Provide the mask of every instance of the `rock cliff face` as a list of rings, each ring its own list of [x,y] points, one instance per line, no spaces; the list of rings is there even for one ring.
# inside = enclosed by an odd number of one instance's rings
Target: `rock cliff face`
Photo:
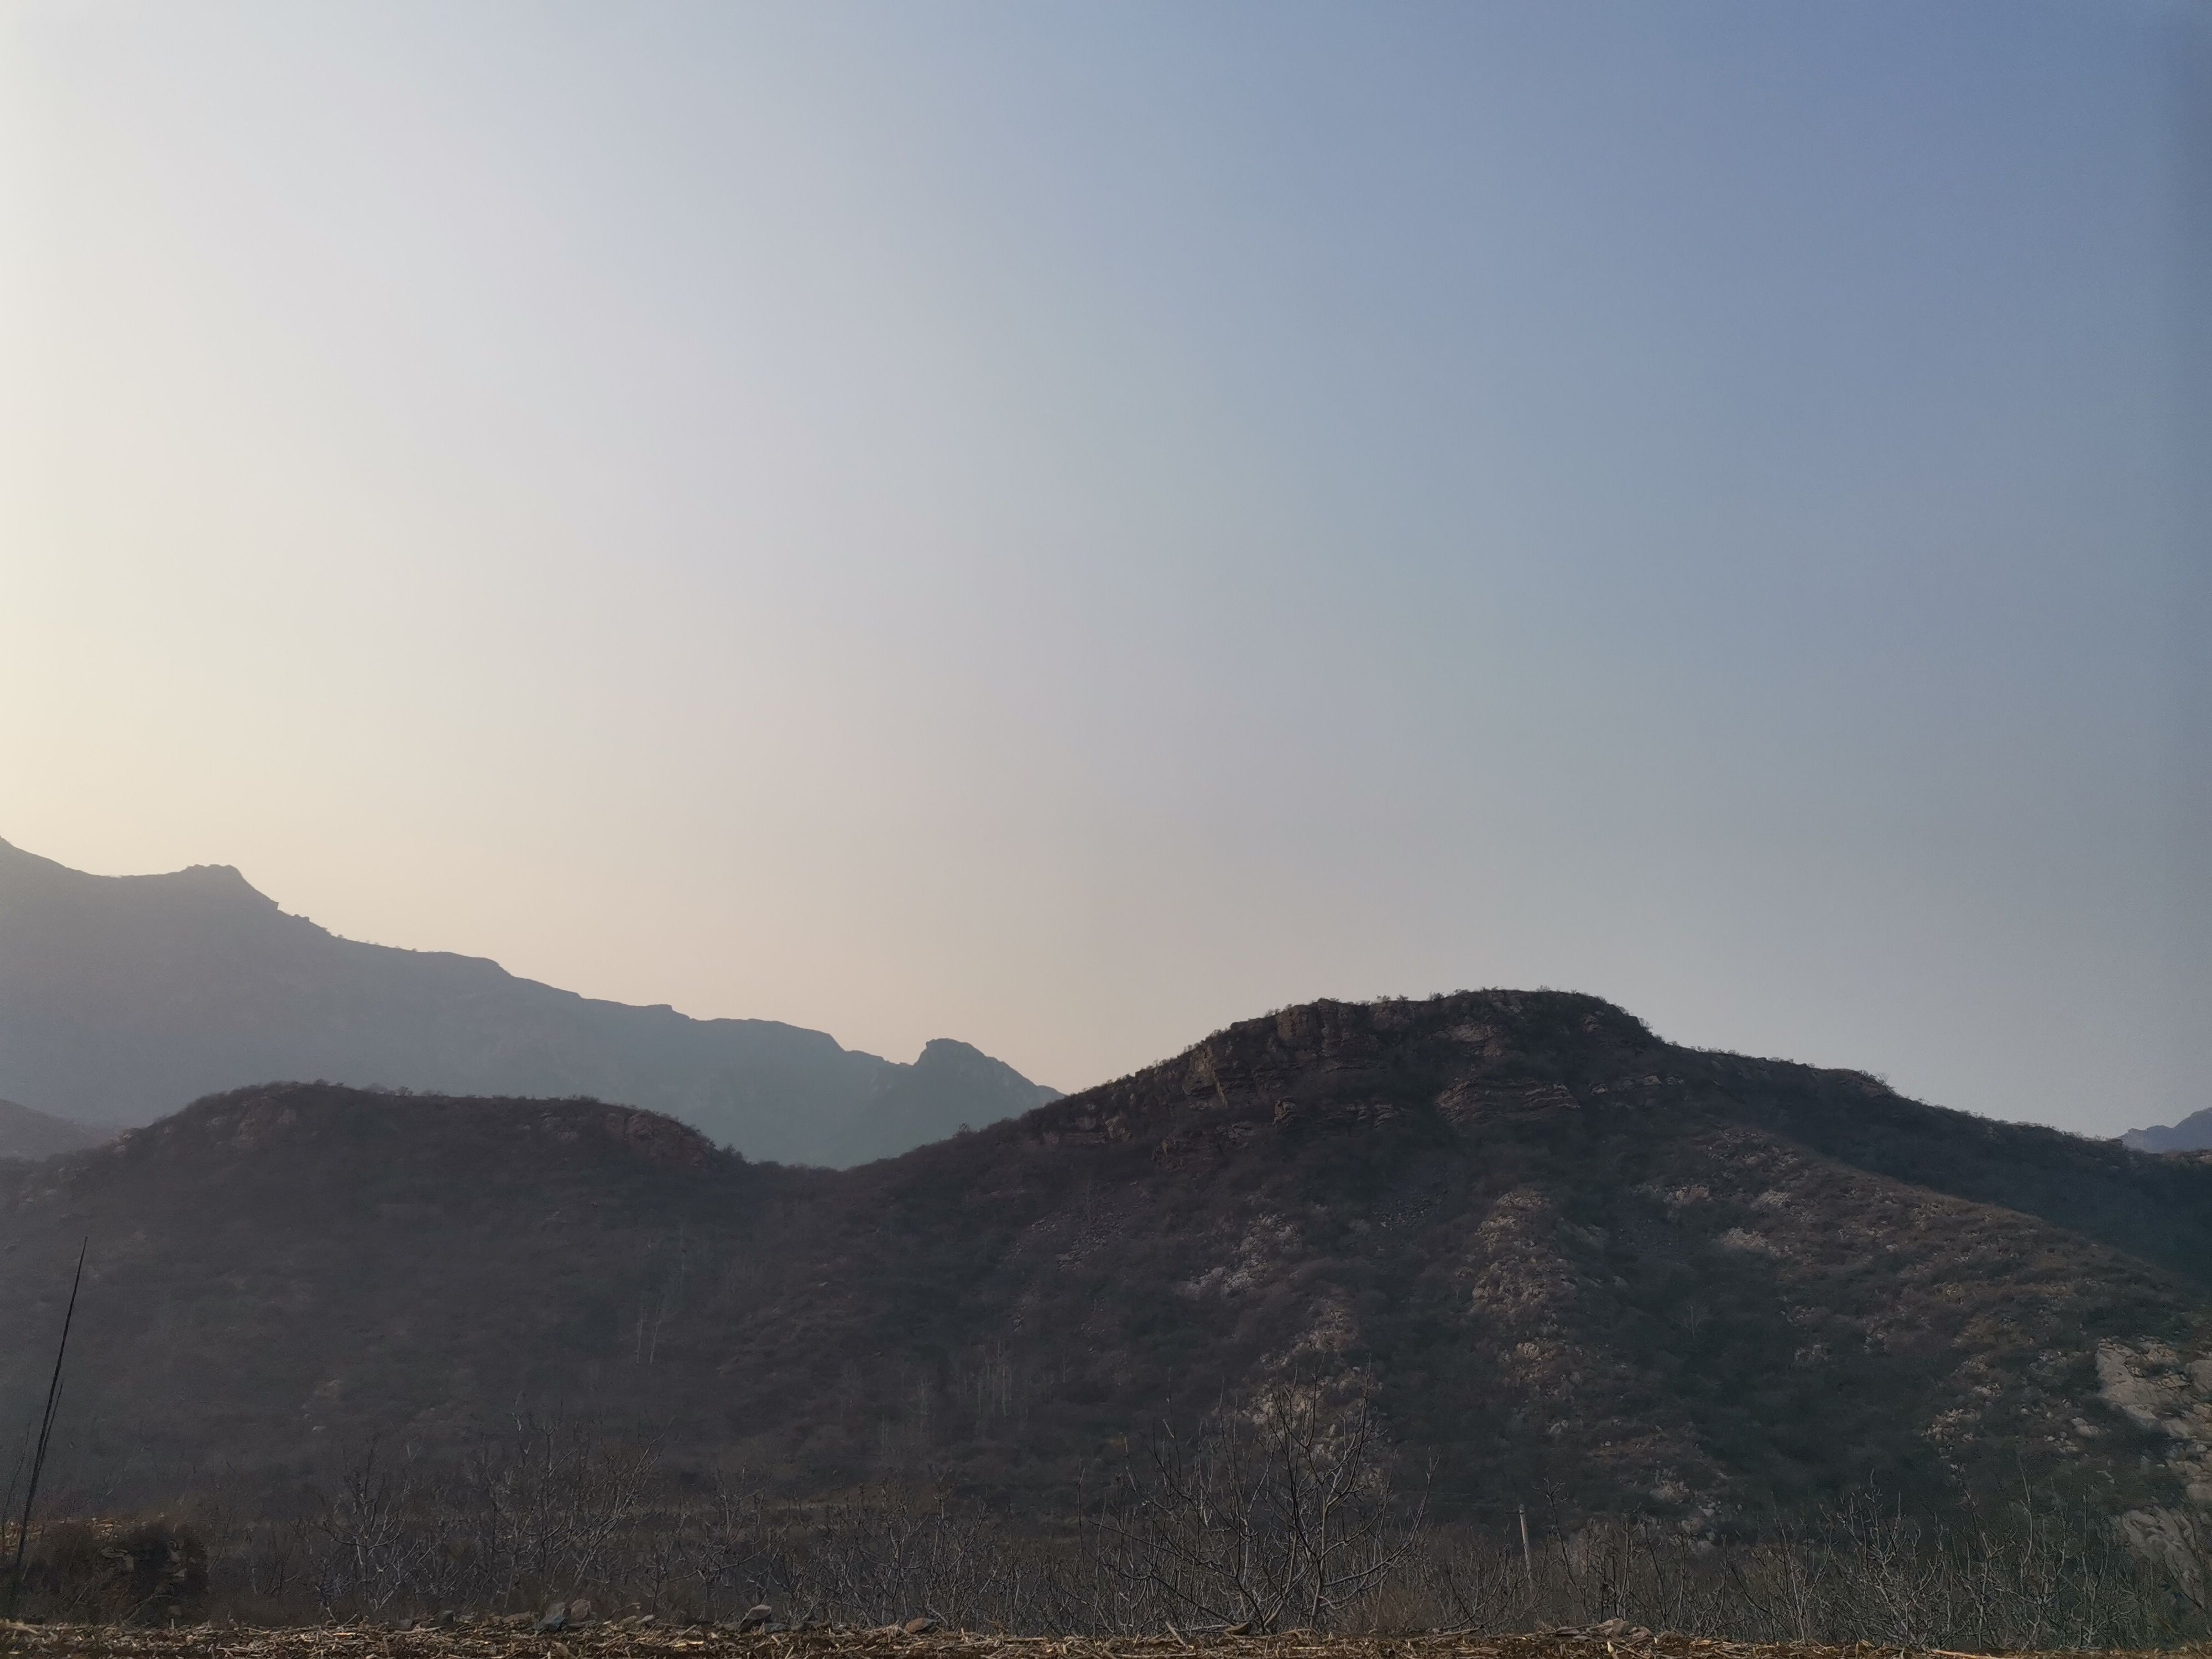
[[[2100,1396],[2105,1403],[2141,1429],[2158,1435],[2162,1459],[2191,1504],[2212,1509],[2212,1352],[2191,1352],[2151,1340],[2136,1344],[2109,1340],[2100,1345],[2096,1357]]]
[[[1368,1395],[1447,1511],[1504,1516],[1519,1504],[1647,1513],[1692,1533],[1871,1480],[1913,1502],[2012,1492],[2023,1474],[2168,1533],[2212,1504],[2203,1455],[2212,1402],[2212,1167],[1918,1106],[1864,1076],[1671,1048],[1621,1011],[1583,996],[1485,991],[1418,1002],[1310,1005],[1231,1027],[1168,1063],[890,1160],[837,1173],[747,1164],[661,1118],[585,1102],[453,1101],[296,1087],[216,1098],[117,1144],[0,1180],[0,1328],[42,1329],[82,1231],[94,1233],[81,1408],[132,1432],[140,1470],[212,1457],[281,1471],[377,1431],[428,1449],[523,1402],[651,1424],[665,1445],[813,1485],[922,1471],[1057,1503],[1129,1431],[1264,1384]],[[39,1385],[35,1363],[9,1354],[0,1410]]]
[[[1001,1119],[1056,1096],[963,1043],[939,1042],[913,1066],[845,1049],[825,1034],[764,1020],[695,1020],[668,1009],[599,1001],[511,975],[489,961],[343,940],[278,907],[227,866],[202,866],[160,876],[109,878],[81,873],[0,842],[0,1093],[79,1121],[118,1127],[141,1123],[204,1093],[282,1079],[319,1079],[460,1094],[599,1097],[667,1112],[753,1158],[836,1164],[891,1155],[970,1125]]]

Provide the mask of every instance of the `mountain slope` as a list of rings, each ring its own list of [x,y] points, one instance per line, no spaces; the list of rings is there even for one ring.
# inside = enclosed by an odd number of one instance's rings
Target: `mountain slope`
[[[924,1470],[1057,1504],[1131,1431],[1273,1381],[1329,1395],[1366,1392],[1448,1511],[1502,1516],[1521,1503],[1651,1513],[1692,1531],[1866,1481],[1930,1503],[2050,1482],[2109,1507],[2212,1501],[2212,1159],[2167,1158],[1915,1105],[1863,1076],[1671,1048],[1607,1004],[1566,994],[1487,992],[1414,1003],[1316,1004],[1231,1027],[1169,1063],[892,1160],[840,1172],[748,1165],[666,1120],[586,1102],[444,1101],[300,1085],[216,1097],[105,1149],[0,1174],[0,1331],[49,1329],[77,1238],[94,1234],[75,1401],[89,1464],[170,1473],[210,1459],[273,1476],[378,1431],[426,1450],[526,1405],[646,1425],[672,1450],[777,1474],[796,1487]],[[0,1411],[25,1409],[41,1382],[40,1341],[0,1349]]]
[[[99,1131],[4,1100],[0,1100],[0,1158],[41,1158],[60,1152],[76,1151],[97,1145],[104,1137]]]
[[[755,1158],[830,1163],[890,1155],[970,1123],[990,1122],[1054,1096],[963,1044],[939,1043],[914,1067],[842,1048],[827,1035],[765,1020],[695,1020],[671,1011],[597,1001],[511,975],[489,961],[349,942],[280,909],[228,866],[200,866],[162,876],[108,878],[82,874],[0,842],[0,1093],[88,1123],[141,1124],[183,1099],[276,1078],[318,1078],[459,1094],[603,1097],[663,1110]]]
[[[741,1410],[776,1421],[831,1384],[849,1352],[927,1350],[951,1376],[994,1361],[1029,1384],[1030,1433],[1056,1421],[1072,1441],[1109,1434],[1134,1411],[1281,1376],[1322,1388],[1375,1387],[1401,1439],[1437,1459],[1440,1495],[1473,1507],[1544,1491],[1595,1507],[1661,1509],[1679,1518],[1807,1495],[1869,1478],[1923,1495],[1998,1488],[2021,1468],[2117,1492],[2147,1452],[2167,1494],[2203,1482],[2212,1415],[2185,1360],[2212,1354],[2212,1169],[2167,1165],[2100,1144],[1917,1106],[1862,1076],[1674,1049],[1593,999],[1489,993],[1421,1004],[1318,1005],[1231,1028],[1177,1060],[848,1180],[866,1194],[822,1248],[822,1275],[854,1291],[831,1307],[805,1287],[751,1315]],[[2149,1436],[2106,1393],[2180,1389],[2154,1419],[2183,1421],[2188,1434]]]

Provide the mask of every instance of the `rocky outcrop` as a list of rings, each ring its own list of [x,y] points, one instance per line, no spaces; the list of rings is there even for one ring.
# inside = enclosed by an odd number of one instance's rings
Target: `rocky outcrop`
[[[2212,1349],[2190,1355],[2157,1340],[2132,1345],[2108,1340],[2100,1345],[2095,1356],[2100,1397],[2106,1404],[2140,1428],[2155,1431],[2164,1441],[2164,1460],[2191,1504],[2212,1509]]]

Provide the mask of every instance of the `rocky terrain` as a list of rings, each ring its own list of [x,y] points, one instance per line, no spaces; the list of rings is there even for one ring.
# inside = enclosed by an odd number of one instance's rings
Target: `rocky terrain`
[[[693,1019],[672,1010],[593,1000],[507,974],[492,961],[347,941],[280,908],[228,866],[201,866],[162,875],[111,878],[76,872],[0,842],[0,1094],[82,1124],[140,1125],[200,1094],[280,1078],[315,1079],[456,1094],[596,1097],[663,1111],[753,1157],[842,1166],[889,1155],[1027,1109],[1056,1095],[963,1042],[936,1040],[910,1066],[843,1048],[828,1035],[766,1020]]]
[[[1438,1511],[1497,1522],[1522,1507],[1647,1516],[1691,1537],[1865,1485],[1930,1506],[2034,1485],[2180,1538],[2212,1507],[2212,1165],[1919,1106],[1863,1075],[1673,1048],[1606,1003],[1566,994],[1483,992],[1416,1002],[1307,1005],[1231,1027],[1165,1064],[889,1161],[839,1173],[746,1162],[665,1116],[586,1101],[459,1100],[295,1085],[219,1095],[103,1148],[0,1173],[0,1412],[29,1412],[77,1243],[93,1241],[64,1433],[72,1481],[150,1492],[201,1477],[291,1480],[376,1436],[426,1458],[525,1412],[576,1413],[647,1432],[665,1451],[802,1488],[921,1474],[1018,1502],[1059,1503],[1133,1434],[1273,1387],[1321,1401],[1366,1400]]]

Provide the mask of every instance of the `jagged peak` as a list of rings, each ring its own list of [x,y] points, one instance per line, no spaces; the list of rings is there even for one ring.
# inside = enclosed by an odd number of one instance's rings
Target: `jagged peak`
[[[945,1037],[935,1037],[927,1041],[915,1063],[918,1065],[933,1060],[988,1060],[992,1058],[973,1045],[959,1040]]]

